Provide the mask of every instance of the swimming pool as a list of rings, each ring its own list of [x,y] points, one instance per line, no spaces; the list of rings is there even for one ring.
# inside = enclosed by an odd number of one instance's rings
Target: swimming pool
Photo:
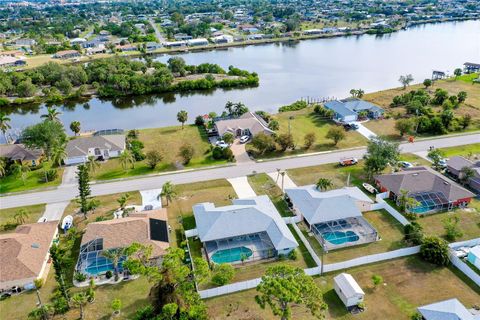
[[[351,231],[342,232],[340,231],[336,231],[334,232],[328,232],[322,233],[322,235],[323,239],[324,239],[332,244],[338,245],[343,244],[349,242],[355,242],[359,240],[359,237],[355,232]]]
[[[236,247],[236,248],[220,250],[216,251],[211,257],[212,261],[218,264],[225,263],[231,263],[241,261],[243,256],[244,257],[249,258],[253,254],[252,250],[246,247]]]

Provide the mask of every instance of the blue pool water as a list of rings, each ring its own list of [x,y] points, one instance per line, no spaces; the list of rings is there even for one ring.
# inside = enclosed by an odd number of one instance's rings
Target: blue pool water
[[[230,263],[240,261],[242,260],[242,256],[248,257],[252,256],[253,252],[249,248],[245,247],[238,247],[236,248],[221,250],[216,251],[211,257],[212,261],[218,264],[225,263]]]
[[[348,242],[355,242],[359,240],[359,237],[355,232],[351,231],[342,232],[340,231],[336,231],[334,232],[328,232],[322,233],[322,237],[327,241],[333,244],[338,245]]]

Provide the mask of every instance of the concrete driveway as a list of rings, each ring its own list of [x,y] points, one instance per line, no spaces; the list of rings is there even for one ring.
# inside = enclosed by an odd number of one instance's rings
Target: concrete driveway
[[[291,188],[296,188],[297,186],[291,179],[288,175],[289,174],[285,173],[283,179],[283,187],[284,189]],[[272,172],[267,174],[277,183],[277,184],[280,189],[282,189],[282,177],[281,175],[279,176],[278,172]]]
[[[64,211],[70,202],[68,201],[64,202],[52,203],[46,204],[46,206],[45,211],[42,217],[45,217],[47,221],[52,221],[61,220]]]
[[[378,136],[372,131],[367,128],[360,122],[353,122],[359,126],[359,127],[356,131],[362,135],[369,140],[373,137],[374,137]]]
[[[242,176],[244,177],[239,177],[235,178],[227,179],[234,189],[239,199],[255,197],[257,195],[256,194],[248,182],[248,180],[246,176]]]
[[[246,151],[245,144],[240,143],[238,139],[234,141],[234,142],[230,147],[235,157],[236,161],[236,163],[240,165],[243,164],[249,164],[254,163],[254,161],[250,159]]]

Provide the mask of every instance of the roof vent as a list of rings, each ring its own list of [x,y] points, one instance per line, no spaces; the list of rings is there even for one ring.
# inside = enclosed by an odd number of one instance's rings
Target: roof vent
[[[31,246],[31,247],[36,249],[40,248],[40,245],[37,243],[33,243]]]
[[[413,176],[418,176],[420,174],[418,173],[413,173]]]
[[[444,185],[449,185],[449,183],[445,181],[444,182],[443,181]]]

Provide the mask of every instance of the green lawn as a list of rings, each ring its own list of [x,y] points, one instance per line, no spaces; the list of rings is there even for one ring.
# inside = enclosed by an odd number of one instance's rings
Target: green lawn
[[[325,263],[333,263],[352,259],[363,256],[379,253],[391,251],[405,247],[405,244],[403,240],[403,227],[400,223],[384,210],[380,210],[378,211],[372,211],[363,213],[363,217],[376,229],[381,239],[378,241],[366,244],[353,246],[329,251],[328,253],[324,254],[324,259]],[[322,248],[314,236],[309,236],[307,229],[305,224],[301,223],[300,227],[305,236],[319,257],[322,255]]]
[[[247,177],[249,183],[257,195],[268,195],[281,215],[284,217],[293,216],[293,213],[289,209],[287,203],[284,201],[282,191],[272,179],[265,173],[260,173],[262,174],[251,175]]]
[[[41,181],[44,176],[44,172],[43,168],[37,168],[39,169],[34,169],[26,174],[25,182],[20,176],[8,175],[0,179],[0,193],[6,193],[24,191],[40,188],[57,186],[61,183],[63,171],[65,169],[61,168],[57,169],[57,176],[55,180],[46,183]],[[47,163],[44,163],[45,168],[48,170],[51,166]]]
[[[446,158],[454,156],[463,156],[467,158],[478,159],[479,156],[480,158],[480,143],[476,143],[478,144],[472,144],[468,145],[458,146],[446,148],[441,148],[441,150]]]
[[[151,169],[147,166],[145,161],[136,162],[134,168],[129,168],[125,170],[118,159],[113,159],[101,164],[101,167],[94,172],[91,179],[100,180],[105,180],[170,171],[186,168],[195,168],[214,165],[225,164],[226,160],[215,160],[211,157],[210,146],[205,132],[198,127],[193,125],[186,125],[183,130],[181,126],[147,129],[140,130],[139,139],[145,144],[144,152],[151,150],[157,150],[163,155],[163,160],[155,169]],[[194,156],[188,165],[183,165],[181,159],[178,155],[181,146],[188,143],[194,147]]]
[[[313,152],[341,149],[366,145],[366,139],[357,132],[353,131],[345,132],[346,138],[340,142],[335,146],[332,140],[326,138],[326,134],[331,127],[336,126],[332,121],[327,121],[318,117],[313,111],[312,106],[303,110],[279,113],[271,116],[279,122],[279,127],[278,134],[288,133],[290,125],[290,131],[294,139],[296,148],[282,153],[278,151],[262,155],[257,155],[256,158],[267,158],[276,157]],[[304,145],[304,138],[307,133],[315,133],[316,137],[315,144],[309,150],[305,150]],[[253,149],[250,143],[246,145],[249,150]]]
[[[437,267],[421,261],[418,257],[414,256],[353,268],[348,270],[366,293],[365,299],[366,311],[357,315],[349,314],[333,289],[333,278],[337,273],[328,274],[321,277],[316,277],[315,281],[324,294],[324,300],[328,304],[327,319],[343,320],[362,319],[384,319],[409,320],[417,307],[454,297],[458,298],[467,308],[478,302],[480,288],[470,283],[466,283],[464,278],[455,268]],[[255,301],[256,290],[252,289],[233,294],[218,297],[206,300],[211,319],[217,320],[224,319],[258,319],[273,320],[279,318],[274,316],[269,308],[261,309]],[[294,306],[292,312],[292,318],[301,320],[313,318],[303,306]],[[383,276],[384,284],[374,289],[371,279],[373,275]]]
[[[17,212],[21,209],[25,209],[28,213],[28,218],[26,218],[25,224],[36,223],[43,214],[45,210],[45,204],[36,205],[30,206],[5,209],[0,209],[0,233],[4,232],[2,227],[6,223],[11,223],[16,221],[14,217]]]

